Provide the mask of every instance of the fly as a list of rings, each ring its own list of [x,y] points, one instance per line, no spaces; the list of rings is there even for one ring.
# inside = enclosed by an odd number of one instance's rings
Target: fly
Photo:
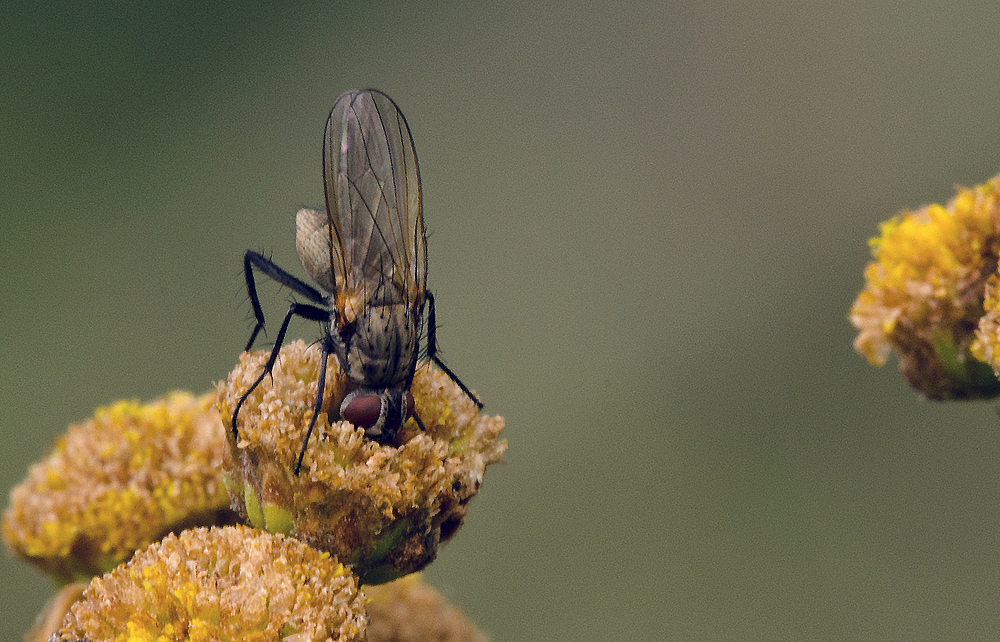
[[[438,357],[434,297],[426,288],[426,235],[423,221],[420,177],[413,140],[407,121],[393,100],[379,90],[347,91],[336,100],[326,124],[323,147],[323,165],[326,211],[301,209],[296,216],[296,249],[305,271],[327,294],[298,279],[255,251],[247,250],[244,257],[245,280],[256,323],[245,349],[249,351],[265,323],[253,275],[254,268],[307,299],[310,303],[293,302],[285,315],[262,373],[236,403],[231,426],[234,438],[238,438],[237,416],[245,400],[273,369],[291,319],[295,316],[325,323],[317,393],[312,416],[294,472],[297,476],[323,400],[327,357],[332,353],[355,387],[340,404],[340,417],[365,430],[366,436],[381,444],[393,443],[402,424],[415,413],[411,390],[420,346],[425,302],[427,306],[426,353],[481,409],[483,404]]]

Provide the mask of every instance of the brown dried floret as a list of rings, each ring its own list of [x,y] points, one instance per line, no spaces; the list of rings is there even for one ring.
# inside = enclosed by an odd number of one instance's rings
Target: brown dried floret
[[[983,307],[986,314],[980,319],[976,334],[976,340],[972,346],[972,352],[976,358],[991,365],[995,374],[1000,378],[1000,275],[994,274],[987,280]]]
[[[222,422],[214,408],[215,392],[198,397],[186,392],[176,392],[147,404],[126,400],[97,410],[93,419],[73,426],[57,442],[53,453],[31,468],[27,480],[12,490],[2,526],[6,544],[15,555],[63,581],[86,580],[113,568],[139,550],[171,531],[193,525],[233,521],[221,475],[224,442]]]
[[[317,420],[298,476],[294,470],[311,416],[317,387],[320,350],[299,340],[283,346],[272,376],[266,377],[248,398],[239,413],[238,443],[230,432],[225,464],[226,478],[235,508],[255,526],[291,534],[344,560],[365,583],[381,583],[422,568],[435,558],[438,545],[451,537],[463,521],[468,503],[479,490],[486,465],[500,460],[507,443],[497,438],[505,423],[501,417],[481,416],[476,406],[447,375],[431,365],[419,364],[411,389],[417,413],[427,430],[423,432],[412,418],[401,428],[397,447],[381,445],[365,437],[363,430],[337,418],[339,405],[351,386],[332,356],[327,361],[327,384],[322,411]],[[239,365],[219,388],[219,405],[224,423],[229,426],[234,405],[260,373],[269,353],[263,351],[243,356]]]
[[[370,598],[367,610],[369,615],[368,642],[487,642],[487,636],[459,611],[447,603],[439,593],[423,582],[420,574],[416,573],[386,584],[365,589]]]
[[[156,641],[189,640],[203,642],[239,640],[339,641],[364,640],[366,623],[363,594],[359,593],[356,579],[337,560],[294,539],[238,526],[219,528],[197,528],[173,535],[135,555],[129,563],[90,583],[82,600],[73,605],[55,640],[86,640],[97,642],[119,640]]]

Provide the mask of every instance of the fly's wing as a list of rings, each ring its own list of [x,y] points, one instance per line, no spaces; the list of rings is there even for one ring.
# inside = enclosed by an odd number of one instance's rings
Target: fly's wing
[[[324,178],[330,239],[330,261],[336,285],[337,308],[351,317],[371,302],[374,296],[398,298],[397,302],[419,307],[423,304],[426,281],[426,239],[423,221],[419,172],[414,145],[408,124],[398,107],[387,95],[375,90],[347,92],[338,98],[329,116],[324,137]]]

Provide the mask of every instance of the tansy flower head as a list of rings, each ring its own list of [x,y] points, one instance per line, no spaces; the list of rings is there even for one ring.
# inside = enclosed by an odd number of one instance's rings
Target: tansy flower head
[[[175,530],[198,524],[222,524],[233,520],[220,472],[224,448],[223,427],[214,406],[214,392],[200,397],[178,392],[145,405],[126,400],[97,410],[93,419],[73,426],[57,442],[53,453],[31,468],[27,480],[13,490],[1,525],[6,546],[16,555],[62,581],[85,580],[112,569],[141,548]]]
[[[487,642],[487,636],[470,622],[463,614],[445,601],[438,592],[423,582],[420,573],[415,573],[389,583],[365,588],[369,600],[367,611],[369,616],[368,642],[430,641],[437,642]]]
[[[465,517],[468,503],[480,488],[486,465],[499,461],[507,443],[498,439],[504,419],[480,415],[474,403],[443,372],[427,364],[419,364],[411,390],[424,431],[412,417],[400,430],[397,447],[381,445],[365,437],[364,430],[338,418],[338,407],[351,386],[332,356],[328,358],[325,397],[298,475],[294,471],[313,411],[321,351],[298,340],[283,347],[273,371],[247,399],[239,413],[238,442],[229,430],[225,462],[225,475],[235,509],[254,526],[293,535],[351,565],[363,583],[381,583],[420,569],[434,559],[439,544],[453,536]],[[236,402],[258,376],[268,356],[267,350],[243,355],[240,364],[219,388],[219,405],[224,423],[229,427]]]
[[[865,269],[866,284],[851,308],[850,320],[860,330],[853,347],[876,365],[883,365],[892,349],[897,353],[900,370],[911,385],[931,399],[987,398],[1000,394],[1000,383],[990,367],[982,361],[983,347],[975,342],[975,331],[982,315],[987,279],[996,272],[1000,247],[1000,176],[973,188],[959,188],[957,195],[945,206],[936,204],[901,214],[881,225],[881,235],[870,242],[874,259]]]
[[[84,640],[99,641],[128,640],[158,642],[182,641],[219,642],[234,640],[290,640],[308,642],[365,640],[366,621],[363,595],[359,592],[356,579],[335,559],[294,539],[237,526],[233,527],[191,529],[178,536],[172,535],[138,553],[126,564],[91,582],[83,594],[83,599],[72,606],[54,640]]]

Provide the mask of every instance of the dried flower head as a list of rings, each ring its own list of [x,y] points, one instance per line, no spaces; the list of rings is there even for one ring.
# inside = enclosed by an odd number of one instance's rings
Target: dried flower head
[[[54,640],[77,640],[104,641],[123,640],[176,641],[284,640],[299,642],[335,640],[342,642],[365,639],[366,620],[363,595],[359,592],[356,579],[335,559],[294,539],[238,526],[219,528],[196,528],[165,539],[136,554],[128,563],[93,581],[84,592],[83,600],[74,604]]]
[[[57,442],[53,453],[31,468],[27,480],[11,491],[9,507],[4,511],[2,530],[6,544],[15,555],[63,581],[85,580],[107,571],[168,532],[199,524],[218,524],[233,521],[221,475],[224,443],[222,423],[213,408],[215,393],[198,397],[179,391],[147,404],[126,400],[97,410],[93,419],[71,427]]]
[[[365,437],[363,430],[337,418],[340,402],[352,387],[331,356],[327,363],[327,383],[321,414],[317,419],[299,475],[293,474],[314,404],[321,351],[298,340],[284,346],[272,374],[255,389],[241,408],[238,443],[230,430],[225,463],[226,482],[236,508],[252,525],[293,535],[353,566],[363,583],[381,583],[422,568],[435,558],[438,545],[452,537],[463,521],[469,500],[479,491],[486,465],[500,460],[507,443],[497,438],[504,425],[503,418],[481,416],[475,405],[443,372],[427,364],[419,364],[412,387],[416,411],[426,430],[421,430],[412,417],[400,430],[399,447],[381,445]],[[219,389],[219,405],[224,423],[229,426],[236,402],[258,376],[268,356],[267,350],[243,355],[240,364]]]
[[[982,346],[974,346],[975,332],[982,314],[987,279],[996,272],[1000,247],[1000,175],[987,183],[970,188],[959,188],[956,196],[945,206],[933,204],[915,211],[905,212],[882,224],[880,236],[869,241],[875,260],[865,268],[866,285],[852,306],[850,320],[860,331],[854,343],[855,350],[866,356],[873,365],[883,365],[892,349],[897,352],[900,370],[911,385],[931,399],[984,398],[1000,394],[1000,384],[989,366],[976,357],[983,354]]]
[[[369,617],[368,642],[430,641],[437,642],[487,642],[487,636],[470,622],[463,614],[445,601],[439,593],[422,581],[421,574],[415,573],[386,584],[365,588],[370,600],[367,609]]]

